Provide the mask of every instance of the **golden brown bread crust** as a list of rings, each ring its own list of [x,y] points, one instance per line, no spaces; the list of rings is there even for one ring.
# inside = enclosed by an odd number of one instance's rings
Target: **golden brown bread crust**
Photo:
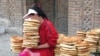
[[[37,32],[26,32],[23,34],[28,35],[39,35],[39,33]]]
[[[86,32],[82,31],[78,31],[75,33],[80,34],[86,34]]]
[[[40,38],[39,35],[38,30],[40,25],[40,21],[33,19],[25,19],[23,26],[23,33],[24,31],[23,36],[23,42],[22,46],[28,48],[36,47],[38,45],[39,39]]]
[[[76,45],[76,46],[83,47],[89,47],[89,43],[87,41],[83,41],[77,44]]]
[[[34,43],[38,43],[39,41],[39,39],[35,39],[33,40],[27,39],[29,40],[24,40],[24,42],[27,41],[25,42]]]
[[[38,27],[24,27],[23,30],[38,30]]]
[[[23,26],[40,26],[40,24],[39,23],[29,22],[24,22]]]
[[[39,40],[40,36],[31,36],[29,37],[24,37],[23,40]]]
[[[23,42],[23,38],[18,36],[12,36],[10,40],[12,42],[18,42],[16,43],[20,42]]]
[[[24,48],[23,48],[19,46],[12,46],[11,48],[12,52],[16,53],[20,53]]]
[[[29,22],[40,23],[40,21],[39,20],[31,19],[25,19],[25,22]]]
[[[23,38],[18,36],[12,36],[10,40],[11,42],[11,48],[12,52],[18,53],[22,51],[23,50],[22,46]]]
[[[70,37],[65,37],[63,38],[63,42],[68,43],[76,43],[81,41],[81,38],[77,36],[68,36]]]
[[[21,43],[15,42],[11,42],[11,46],[22,46],[22,41]]]
[[[33,43],[35,44],[23,44],[22,47],[32,48],[33,47],[37,47],[37,44]]]

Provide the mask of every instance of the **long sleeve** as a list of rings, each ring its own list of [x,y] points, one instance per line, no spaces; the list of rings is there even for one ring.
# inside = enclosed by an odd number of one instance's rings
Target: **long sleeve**
[[[54,26],[51,22],[47,22],[46,30],[47,38],[48,41],[47,42],[50,46],[51,47],[55,47],[57,43],[58,35],[58,34]]]

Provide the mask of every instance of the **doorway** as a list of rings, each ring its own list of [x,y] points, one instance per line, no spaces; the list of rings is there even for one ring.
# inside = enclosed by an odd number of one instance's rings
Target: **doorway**
[[[27,0],[26,2],[27,6],[28,9],[30,5],[31,7],[32,3],[39,3],[41,7],[46,14],[49,19],[53,22],[57,29],[59,33],[63,33],[67,35],[68,33],[68,0],[29,0],[31,1]]]

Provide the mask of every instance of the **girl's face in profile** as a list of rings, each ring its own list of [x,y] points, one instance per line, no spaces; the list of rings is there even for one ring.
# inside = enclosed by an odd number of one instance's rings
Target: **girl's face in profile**
[[[31,14],[25,19],[33,19],[41,21],[39,22],[43,21],[43,18],[37,14]]]
[[[29,17],[32,19],[40,20],[40,16],[36,14],[32,15]]]
[[[29,15],[28,15],[26,19],[34,19],[39,20],[39,16],[36,14],[31,14]]]

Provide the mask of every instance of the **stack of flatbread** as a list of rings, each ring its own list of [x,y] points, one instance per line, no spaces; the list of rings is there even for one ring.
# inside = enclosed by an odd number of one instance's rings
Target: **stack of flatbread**
[[[86,36],[86,32],[82,31],[77,31],[76,34],[78,36],[83,37],[83,40]]]
[[[66,36],[64,37],[63,38],[61,45],[60,43],[61,49],[60,47],[61,55],[61,56],[66,55],[73,56],[77,55],[76,47],[75,44],[78,39],[78,38],[75,37],[77,36]]]
[[[54,49],[55,56],[60,56],[61,51],[60,50],[61,47],[60,46],[61,42],[62,44],[63,38],[66,36],[64,34],[60,34],[58,35],[57,44],[55,50]]]
[[[63,34],[59,34],[59,37],[57,41],[57,45],[55,51],[55,56],[76,56],[77,54],[77,50],[75,45],[76,43],[81,41],[81,38],[78,36],[67,36]]]
[[[64,56],[68,55],[73,56],[77,55],[76,46],[74,45],[72,45],[60,44],[61,48],[60,51],[61,49],[61,55],[60,53],[61,56],[66,55]]]
[[[81,42],[77,44],[76,43],[77,51],[78,56],[90,56],[90,48],[89,50],[90,46],[89,48],[89,43],[85,41],[83,41]]]
[[[23,40],[22,37],[16,36],[12,36],[10,40],[11,42],[11,48],[12,52],[17,53],[19,53],[23,50],[22,45]]]
[[[40,21],[33,19],[25,19],[23,26],[23,33],[24,31],[23,35],[24,33],[23,38],[23,45],[21,46],[29,48],[36,47],[38,46],[39,40],[40,37],[38,32],[40,24]]]
[[[61,51],[60,50],[61,47],[58,45],[56,45],[56,47],[54,51],[55,55],[56,56],[60,56]]]
[[[91,46],[90,51],[92,52],[96,52],[97,48],[98,48],[99,51],[99,47],[100,45],[96,43],[99,43],[100,39],[100,31],[99,33],[100,30],[95,29],[94,31],[94,29],[89,31],[88,30],[86,37],[86,39],[83,39],[88,42],[89,42],[90,48]]]
[[[98,50],[100,53],[100,38],[99,40],[98,43],[99,41],[98,46]]]
[[[63,42],[63,39],[67,36],[63,34],[58,34],[57,44],[59,44]]]

